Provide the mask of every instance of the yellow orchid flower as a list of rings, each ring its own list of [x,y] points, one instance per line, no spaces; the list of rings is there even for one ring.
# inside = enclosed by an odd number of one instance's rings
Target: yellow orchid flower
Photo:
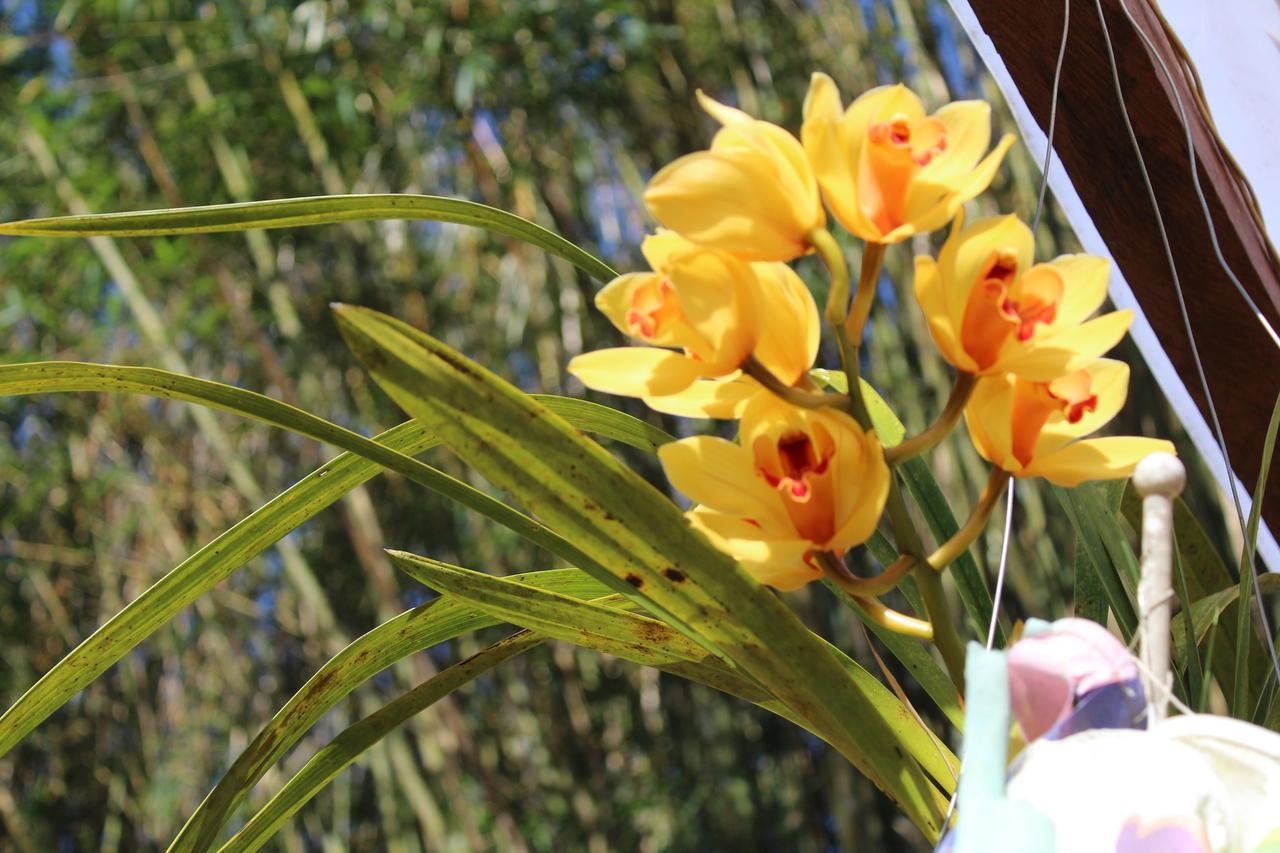
[[[966,408],[965,419],[972,440],[980,455],[996,466],[1016,477],[1042,477],[1060,486],[1071,487],[1088,480],[1128,477],[1139,461],[1154,452],[1176,452],[1169,441],[1137,437],[1081,438],[1105,425],[1118,413],[1127,395],[1129,368],[1125,363],[1099,358],[1091,366],[1042,383],[1007,374],[980,379]]]
[[[896,243],[914,234],[935,230],[952,219],[963,204],[986,189],[1014,138],[1007,134],[984,158],[990,139],[990,105],[981,101],[954,101],[928,117],[918,97],[903,85],[883,86],[867,91],[844,110],[836,83],[826,74],[814,73],[803,110],[802,141],[825,198],[835,217],[852,233],[868,242]]]
[[[687,514],[692,524],[723,550],[733,555],[761,582],[783,590],[794,589],[823,575],[811,554],[816,550],[844,551],[866,540],[874,530],[886,501],[890,475],[876,437],[843,412],[831,409],[800,409],[760,394],[747,403],[738,443],[705,435],[664,445],[658,453],[673,486],[700,505]]]
[[[826,219],[814,174],[799,141],[784,129],[717,102],[698,91],[699,104],[723,126],[714,137],[710,149],[681,157],[658,172],[651,180],[643,199],[654,217],[665,226],[702,245],[730,251],[750,260],[786,261],[809,252],[808,232],[825,225]]]
[[[1133,311],[1118,311],[1084,322],[1106,299],[1109,264],[1105,259],[1087,255],[1067,255],[1032,267],[1034,243],[1030,229],[1013,215],[984,219],[964,228],[963,212],[957,218],[936,262],[927,256],[916,257],[914,289],[934,339],[944,358],[959,370],[976,375],[993,375],[1008,372],[1044,382],[1081,369],[1115,345],[1132,323]]]
[[[571,360],[568,370],[590,388],[628,396],[642,396],[656,410],[689,417],[737,417],[751,395],[770,393],[738,369],[750,354],[784,384],[795,386],[804,381],[818,351],[820,330],[816,305],[806,285],[787,265],[775,262],[748,263],[731,254],[698,246],[671,231],[662,231],[646,239],[642,248],[655,272],[619,276],[597,295],[596,304],[620,330],[653,347],[624,347],[590,352]],[[659,347],[679,347],[681,353]]]
[[[785,385],[795,386],[804,383],[816,358],[820,342],[820,319],[812,294],[796,273],[784,263],[751,263],[759,287],[753,288],[756,299],[756,314],[760,319],[758,339],[753,352],[755,358]],[[723,378],[696,380],[685,389],[675,394],[645,397],[646,404],[657,411],[687,417],[737,418],[756,394],[772,394],[748,375],[735,373]]]
[[[568,371],[590,388],[626,396],[663,396],[682,391],[699,378],[720,377],[735,373],[758,342],[757,292],[761,286],[750,264],[728,253],[696,246],[673,232],[662,231],[645,239],[641,248],[654,272],[625,274],[613,280],[596,295],[595,304],[621,331],[650,346],[603,349],[575,357],[568,366]]]

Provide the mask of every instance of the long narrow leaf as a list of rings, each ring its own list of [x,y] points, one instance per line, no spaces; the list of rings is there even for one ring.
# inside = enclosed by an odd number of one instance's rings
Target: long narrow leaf
[[[461,199],[413,194],[370,194],[308,197],[135,212],[55,217],[0,224],[0,234],[18,236],[71,237],[106,236],[156,236],[193,233],[209,233],[306,226],[365,220],[425,220],[446,222],[483,228],[520,239],[567,260],[588,275],[603,282],[618,275],[611,267],[566,239],[534,223],[500,209]]]
[[[544,525],[487,494],[428,465],[311,414],[266,396],[227,385],[152,368],[53,362],[0,366],[0,389],[9,394],[96,390],[129,391],[200,403],[269,423],[334,445],[361,456],[492,519],[530,541],[573,563],[583,561],[576,548]]]
[[[695,680],[761,705],[804,725],[754,683],[746,681],[697,645],[665,624],[646,615],[622,612],[598,602],[581,601],[553,590],[532,587],[518,578],[498,578],[404,552],[389,552],[397,566],[426,585],[466,601],[497,618],[542,634]],[[897,727],[910,754],[935,778],[944,782],[954,778],[954,757],[931,736],[883,685],[840,651],[831,647],[830,651],[863,690],[882,718]]]
[[[496,520],[507,520],[559,547],[564,540],[514,509],[410,457],[439,443],[418,421],[407,422],[369,440],[267,397],[218,383],[145,368],[127,368],[71,362],[0,366],[0,381],[6,395],[61,391],[127,391],[181,399],[216,407],[309,434],[326,441],[347,442],[361,454],[343,453],[282,493],[186,559],[77,646],[0,715],[0,756],[5,754],[43,720],[173,616],[295,528],[383,470],[382,465],[362,458],[366,454],[452,497],[468,498],[473,506]],[[563,398],[543,398],[546,405],[562,408],[569,419],[584,418],[581,427],[608,430],[608,436],[648,449],[667,438],[664,433],[622,413],[577,400],[563,405]],[[577,553],[570,547],[561,548],[567,554]]]
[[[415,580],[486,612],[494,618],[543,635],[681,676],[754,703],[803,725],[765,690],[669,626],[644,614],[628,612],[613,600],[584,601],[548,586],[532,586],[519,576],[499,578],[405,552],[388,551],[394,563]]]
[[[245,749],[193,813],[170,845],[170,851],[201,851],[209,849],[239,803],[275,763],[334,705],[365,681],[408,655],[501,621],[454,597],[443,597],[406,612],[365,633],[328,661],[287,701]],[[608,591],[598,582],[576,569],[557,569],[512,576],[531,588],[552,589],[575,599],[604,597]]]
[[[1074,608],[1076,616],[1106,625],[1107,603],[1106,593],[1097,571],[1094,566],[1088,550],[1077,535],[1073,562],[1074,584]]]
[[[1112,559],[1107,544],[1103,541],[1111,527],[1103,522],[1109,517],[1114,524],[1114,516],[1108,516],[1101,504],[1101,500],[1090,484],[1086,483],[1073,489],[1051,486],[1051,490],[1071,521],[1077,537],[1077,548],[1083,548],[1092,569],[1099,581],[1126,642],[1137,628],[1137,618],[1134,606],[1134,593]]]
[[[1171,631],[1175,645],[1173,660],[1174,672],[1187,672],[1187,695],[1193,703],[1202,693],[1206,678],[1205,665],[1200,656],[1199,649],[1190,619],[1183,618],[1181,631],[1175,624]],[[1193,607],[1186,578],[1186,570],[1175,540],[1173,573],[1179,608],[1182,615],[1191,613]],[[1182,646],[1181,652],[1177,648],[1178,644]]]
[[[1198,644],[1204,642],[1213,624],[1221,621],[1224,614],[1239,599],[1241,590],[1239,585],[1234,584],[1219,591],[1197,599],[1192,603],[1190,624],[1194,641]],[[1187,615],[1184,611],[1173,618],[1174,643],[1178,646],[1178,656],[1182,657],[1185,640],[1184,630],[1187,625]],[[1263,594],[1273,594],[1280,591],[1280,574],[1270,573],[1258,576],[1259,585]]]
[[[942,805],[938,792],[906,755],[899,732],[886,722],[826,645],[806,629],[790,610],[690,527],[676,507],[645,481],[535,401],[431,337],[376,311],[335,305],[343,336],[377,381],[409,413],[431,427],[454,452],[500,488],[505,489],[598,561],[583,567],[625,594],[642,596],[662,619],[740,667],[843,753],[895,800],[927,835],[938,835]]]
[[[316,470],[189,557],[84,640],[21,696],[0,718],[0,755],[4,754],[59,707],[171,618],[229,575],[351,489],[375,476],[382,469],[353,455],[344,454]],[[416,425],[402,425],[379,436],[378,441],[395,450],[414,454],[437,442]]]
[[[413,460],[391,463],[392,456],[369,446],[371,440],[306,411],[258,393],[227,384],[155,368],[68,361],[55,361],[0,365],[0,396],[72,392],[139,393],[154,397],[191,402],[246,417],[355,452],[379,453],[384,468],[397,464],[411,469],[422,464]],[[659,428],[617,410],[592,402],[553,395],[533,395],[539,402],[573,422],[579,428],[651,453],[674,438]]]
[[[1251,700],[1250,657],[1251,639],[1253,635],[1251,602],[1255,601],[1253,595],[1256,590],[1257,576],[1254,558],[1262,507],[1274,449],[1280,427],[1280,395],[1275,402],[1264,442],[1257,481],[1253,495],[1253,502],[1244,533],[1245,541],[1240,563],[1240,602],[1236,632],[1235,689],[1230,701],[1232,716],[1243,719],[1250,719]],[[1277,665],[1269,660],[1268,678]],[[1256,602],[1260,609],[1266,605],[1258,598]],[[1255,694],[1262,689],[1253,685]],[[1272,650],[1268,647],[1268,657]]]
[[[388,551],[393,563],[424,585],[466,602],[500,620],[509,622],[547,636],[591,648],[599,648],[597,641],[605,642],[627,660],[644,665],[656,666],[682,660],[699,662],[716,659],[700,646],[662,622],[644,615],[624,613],[592,602],[585,602],[552,590],[537,589],[514,578],[499,578],[404,552]]]
[[[543,638],[526,631],[521,631],[444,670],[348,728],[314,755],[300,771],[234,836],[220,849],[226,853],[257,850],[266,842],[284,822],[354,760],[405,721],[493,668],[543,642]]]
[[[493,614],[513,618],[517,624],[538,624],[549,631],[551,636],[603,651],[624,659],[644,663],[749,700],[788,717],[788,709],[739,678],[669,629],[655,633],[653,621],[592,603],[539,595],[540,590],[555,589],[549,585],[531,587],[528,575],[497,579],[405,553],[391,554],[399,567],[432,585],[463,591],[493,608]],[[380,711],[351,726],[320,751],[223,847],[223,851],[255,850],[333,778],[397,726],[446,693],[433,683],[451,675],[448,669],[435,678],[401,697]],[[917,724],[919,752],[930,759],[929,771],[942,781],[952,778],[959,767],[954,755]],[[510,656],[499,652],[508,643],[519,648],[506,650],[513,655],[535,644],[538,634],[520,633],[471,658],[468,662],[493,660],[495,666]],[[892,703],[902,715],[908,714],[879,682],[862,672],[887,703]],[[466,682],[452,677],[445,686],[452,691]],[[684,654],[692,655],[697,663],[681,659]],[[904,719],[902,725],[915,724]]]

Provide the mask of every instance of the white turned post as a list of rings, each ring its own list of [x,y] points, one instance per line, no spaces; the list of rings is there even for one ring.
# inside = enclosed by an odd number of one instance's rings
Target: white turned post
[[[1183,490],[1185,483],[1185,467],[1171,454],[1155,453],[1148,456],[1137,465],[1132,481],[1143,500],[1141,548],[1141,578],[1138,591],[1140,651],[1147,702],[1148,727],[1165,718],[1172,682],[1170,663],[1170,622],[1174,595],[1172,583],[1173,536],[1173,501]]]

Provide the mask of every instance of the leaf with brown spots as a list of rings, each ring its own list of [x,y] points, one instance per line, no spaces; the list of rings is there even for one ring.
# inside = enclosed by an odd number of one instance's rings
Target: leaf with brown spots
[[[582,552],[577,565],[627,597],[636,599],[660,620],[775,696],[794,718],[832,744],[895,801],[927,836],[937,837],[947,802],[920,766],[936,761],[937,748],[931,736],[910,719],[895,696],[867,689],[868,681],[852,676],[866,671],[809,631],[781,600],[767,592],[731,559],[690,527],[677,506],[596,443],[583,438],[571,425],[517,389],[434,338],[377,311],[349,306],[334,306],[342,336],[381,387],[410,414],[432,429],[453,452],[497,487],[506,491]],[[669,567],[685,574],[686,582],[674,584],[663,574]],[[625,581],[629,573],[644,580],[643,592]],[[896,743],[912,758],[904,762],[892,749]]]

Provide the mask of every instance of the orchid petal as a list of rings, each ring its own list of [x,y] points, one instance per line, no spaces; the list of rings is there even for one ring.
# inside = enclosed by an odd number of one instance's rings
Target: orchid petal
[[[821,577],[821,572],[817,567],[805,561],[805,556],[813,547],[811,543],[793,538],[767,536],[758,528],[743,519],[699,507],[686,514],[692,525],[706,535],[718,547],[735,557],[750,574],[760,582],[784,591],[792,590]]]
[[[1129,477],[1138,463],[1148,455],[1158,452],[1175,454],[1175,448],[1171,442],[1157,439],[1124,436],[1081,440],[1041,457],[1037,456],[1025,469],[1024,475],[1042,477],[1057,485],[1070,488],[1089,480]]]
[[[736,516],[755,519],[759,523],[780,523],[785,527],[785,518],[778,495],[755,473],[755,463],[750,451],[733,442],[710,436],[699,436],[667,444],[659,449],[659,457],[672,485],[693,502]]]
[[[567,369],[587,387],[603,392],[633,397],[670,395],[685,389],[695,380],[705,375],[705,365],[673,351],[649,347],[624,347],[603,349],[582,354],[571,360]]]

